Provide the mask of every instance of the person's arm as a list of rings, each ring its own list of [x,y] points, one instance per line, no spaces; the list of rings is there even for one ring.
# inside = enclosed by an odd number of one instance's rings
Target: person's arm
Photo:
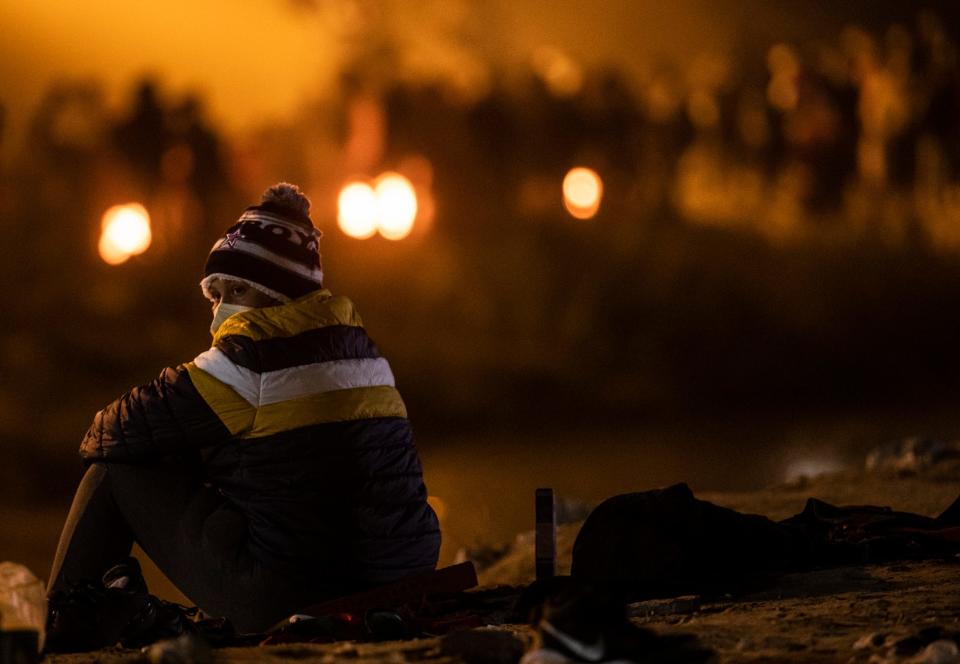
[[[152,383],[134,388],[97,413],[81,444],[80,455],[87,462],[101,461],[120,462],[161,456],[225,442],[235,435],[202,394],[194,378],[203,383],[205,376],[197,374],[197,368],[192,364],[175,368],[167,368]]]

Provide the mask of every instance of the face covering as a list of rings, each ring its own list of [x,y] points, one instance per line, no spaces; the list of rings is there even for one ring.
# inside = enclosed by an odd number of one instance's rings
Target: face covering
[[[238,313],[250,310],[254,307],[230,304],[222,302],[215,308],[212,322],[210,328],[211,333],[213,336],[226,319]]]

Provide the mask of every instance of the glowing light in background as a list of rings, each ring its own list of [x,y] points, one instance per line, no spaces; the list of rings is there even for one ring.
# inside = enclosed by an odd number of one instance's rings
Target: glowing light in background
[[[577,167],[570,170],[564,178],[562,188],[565,208],[574,217],[578,219],[588,219],[594,216],[599,209],[603,193],[603,184],[601,178],[594,170],[583,167]]]
[[[342,189],[338,199],[338,225],[345,234],[356,239],[368,239],[378,232],[386,239],[400,240],[408,236],[412,231],[420,209],[417,192],[412,182],[405,176],[395,172],[386,172],[377,177],[372,186],[365,182],[352,182]]]
[[[112,206],[104,214],[102,220],[102,229],[98,247],[101,258],[110,265],[122,264],[132,256],[142,253],[151,245],[152,237],[149,214],[142,205],[135,203]]]
[[[355,182],[347,185],[342,189],[338,199],[338,225],[343,232],[352,238],[363,239],[371,237],[378,231],[378,202],[376,194],[370,185],[360,182]]]
[[[374,190],[376,195],[378,215],[378,230],[383,237],[393,240],[398,240],[407,236],[412,231],[417,212],[417,198],[412,183],[405,177],[397,173],[385,173],[377,179]]]

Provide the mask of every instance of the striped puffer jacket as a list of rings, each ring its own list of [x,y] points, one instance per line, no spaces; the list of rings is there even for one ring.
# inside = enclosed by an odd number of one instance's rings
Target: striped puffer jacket
[[[440,543],[438,520],[429,505],[406,411],[389,366],[367,334],[350,300],[320,289],[288,304],[248,311],[229,317],[215,334],[213,346],[186,365],[165,369],[153,383],[133,389],[97,414],[80,447],[85,461],[129,462],[202,448],[206,478],[249,517],[251,550],[263,559],[305,570],[326,570],[342,585],[352,587],[374,586],[435,567]]]

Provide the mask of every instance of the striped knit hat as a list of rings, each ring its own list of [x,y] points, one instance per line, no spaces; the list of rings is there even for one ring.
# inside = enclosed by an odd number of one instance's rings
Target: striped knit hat
[[[203,279],[200,284],[205,296],[212,300],[209,288],[210,281],[217,277],[238,280],[282,302],[288,302],[322,287],[323,276],[319,251],[320,231],[314,227],[309,215],[310,202],[295,184],[277,183],[265,192],[259,205],[248,207],[233,226],[213,246],[206,262]]]

